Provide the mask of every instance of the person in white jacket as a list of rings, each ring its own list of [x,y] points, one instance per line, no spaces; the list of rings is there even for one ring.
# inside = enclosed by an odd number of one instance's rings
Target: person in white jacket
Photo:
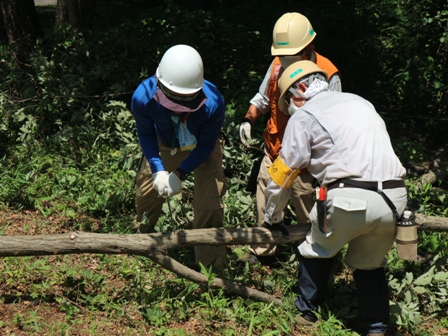
[[[280,154],[269,169],[270,179],[265,192],[266,199],[265,226],[271,229],[284,229],[282,222],[282,212],[289,198],[289,187],[301,169],[307,169],[318,182],[323,202],[316,202],[310,213],[311,229],[307,234],[305,241],[298,246],[299,260],[297,295],[295,303],[300,313],[295,320],[302,324],[311,324],[317,320],[314,312],[325,299],[327,285],[330,278],[333,257],[348,243],[345,263],[352,269],[355,282],[357,287],[360,329],[363,335],[385,335],[389,319],[389,293],[384,269],[385,256],[392,246],[395,238],[395,224],[407,205],[407,193],[403,179],[406,172],[394,151],[384,122],[370,102],[355,94],[329,91],[325,72],[311,61],[299,61],[289,66],[282,75],[279,81],[280,92],[279,107],[282,112],[291,115],[287,125]]]

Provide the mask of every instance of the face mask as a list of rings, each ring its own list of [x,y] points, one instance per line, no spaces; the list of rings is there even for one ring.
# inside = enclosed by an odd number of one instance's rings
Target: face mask
[[[289,65],[290,65],[301,60],[302,56],[303,55],[298,55],[300,56],[281,56],[279,57],[281,65],[285,70]]]
[[[292,100],[292,99],[291,97],[290,102],[288,109],[288,114],[291,116],[296,113],[296,112],[300,110],[300,108],[295,105]]]

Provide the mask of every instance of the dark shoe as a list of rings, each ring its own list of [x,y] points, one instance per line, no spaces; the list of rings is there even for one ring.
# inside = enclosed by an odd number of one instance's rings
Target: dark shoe
[[[257,256],[251,253],[248,253],[238,259],[239,262],[246,263],[246,262],[251,266],[255,265],[260,263],[260,261]]]
[[[300,315],[296,315],[295,318],[294,318],[297,323],[301,325],[308,326],[314,325],[317,320],[317,318],[314,314],[310,313],[304,314],[303,313]]]

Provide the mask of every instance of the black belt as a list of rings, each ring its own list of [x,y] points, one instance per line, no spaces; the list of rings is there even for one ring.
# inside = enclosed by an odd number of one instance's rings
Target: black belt
[[[397,220],[399,220],[401,216],[399,215],[395,206],[391,200],[383,193],[382,189],[391,189],[405,187],[405,184],[403,180],[391,180],[383,181],[381,190],[378,189],[379,182],[367,181],[363,181],[348,179],[340,179],[332,183],[327,186],[327,190],[329,190],[341,187],[344,188],[359,188],[367,190],[376,192],[380,194],[388,205],[394,214]]]
[[[359,188],[373,191],[378,192],[378,186],[379,182],[368,181],[364,181],[348,179],[340,179],[336,181],[331,183],[327,186],[327,190],[330,190],[341,187],[346,188]],[[382,189],[391,189],[405,187],[405,184],[403,180],[388,180],[382,182]]]

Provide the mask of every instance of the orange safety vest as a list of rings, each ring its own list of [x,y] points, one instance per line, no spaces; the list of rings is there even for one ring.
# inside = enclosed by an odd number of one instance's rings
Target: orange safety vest
[[[290,116],[283,113],[277,107],[278,100],[280,96],[280,91],[278,87],[278,80],[284,70],[281,66],[279,57],[275,57],[273,62],[268,90],[267,94],[270,102],[270,117],[267,123],[266,128],[263,134],[268,153],[272,161],[276,159],[279,153],[287,122]],[[329,80],[338,70],[331,62],[331,61],[315,52],[316,58],[316,63],[319,67],[327,72]]]

